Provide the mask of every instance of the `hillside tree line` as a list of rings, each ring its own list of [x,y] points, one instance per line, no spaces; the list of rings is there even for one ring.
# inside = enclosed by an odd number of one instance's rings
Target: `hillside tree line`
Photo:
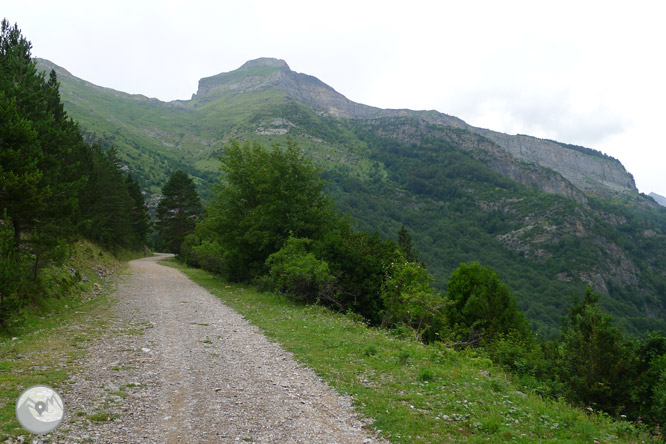
[[[191,233],[185,236],[178,252],[184,262],[218,274],[228,280],[254,283],[261,289],[280,292],[301,303],[319,303],[337,311],[354,313],[370,325],[384,328],[397,335],[412,335],[426,342],[439,341],[456,348],[476,348],[513,373],[526,388],[554,398],[563,397],[576,405],[652,424],[663,424],[666,420],[666,338],[660,333],[653,333],[642,339],[625,337],[606,312],[598,305],[599,296],[588,288],[582,298],[574,297],[558,337],[548,340],[539,339],[517,307],[514,296],[495,271],[476,262],[462,263],[450,276],[445,294],[435,290],[433,280],[412,244],[409,232],[404,225],[396,234],[397,242],[355,229],[353,221],[335,211],[332,200],[325,192],[321,174],[292,142],[267,148],[257,144],[233,142],[226,146],[221,157],[221,177],[215,198]]]
[[[44,270],[53,265],[62,264],[68,256],[70,246],[77,238],[84,237],[112,250],[119,248],[143,248],[150,225],[139,183],[123,170],[113,149],[103,150],[100,146],[86,144],[77,125],[65,112],[61,101],[56,73],[52,70],[48,76],[38,71],[31,57],[31,43],[23,37],[17,25],[12,26],[3,19],[0,31],[0,327],[4,326],[27,304],[36,300],[44,287],[52,284]]]

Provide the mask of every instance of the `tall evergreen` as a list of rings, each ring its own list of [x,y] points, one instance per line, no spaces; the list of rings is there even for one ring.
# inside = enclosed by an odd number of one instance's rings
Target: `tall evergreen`
[[[144,245],[148,222],[138,183],[124,174],[113,149],[105,151],[86,144],[75,122],[68,117],[61,102],[56,72],[52,70],[47,78],[37,68],[30,54],[31,44],[22,35],[17,25],[12,26],[4,19],[0,26],[0,261],[0,327],[6,326],[8,319],[30,300],[34,300],[49,282],[40,280],[40,269],[51,263],[58,263],[67,257],[67,244],[81,234],[111,247],[120,246],[129,248]]]
[[[129,173],[126,178],[126,184],[129,195],[132,201],[130,220],[132,227],[134,236],[142,243],[146,242],[147,237],[150,226],[150,220],[145,203],[138,181]]]
[[[171,175],[168,181],[162,188],[162,198],[157,209],[157,216],[156,227],[159,234],[159,238],[157,247],[173,253],[180,253],[180,247],[186,235],[193,232],[197,221],[202,217],[203,209],[195,185],[190,177],[180,169]]]

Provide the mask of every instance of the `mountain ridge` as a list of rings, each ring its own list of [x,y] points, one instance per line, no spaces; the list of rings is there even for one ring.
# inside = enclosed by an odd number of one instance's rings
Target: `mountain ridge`
[[[634,179],[617,159],[610,158],[595,150],[584,148],[599,155],[592,156],[577,150],[570,149],[566,144],[525,135],[510,135],[471,126],[461,119],[436,111],[416,111],[404,109],[382,109],[354,102],[313,76],[292,71],[284,60],[268,58],[261,58],[244,63],[239,69],[200,80],[198,92],[193,95],[193,100],[199,100],[212,90],[208,85],[212,79],[223,79],[232,81],[235,73],[250,73],[244,78],[256,80],[260,77],[251,74],[262,68],[272,68],[271,75],[264,74],[261,80],[239,84],[231,84],[242,93],[247,93],[251,83],[252,88],[276,86],[283,89],[294,99],[337,118],[370,119],[392,117],[416,116],[427,122],[439,125],[470,130],[491,140],[517,158],[549,168],[560,173],[584,191],[609,193],[624,192],[638,193]]]
[[[202,79],[191,100],[166,102],[98,87],[68,74],[60,74],[61,94],[67,112],[78,121],[90,139],[118,148],[120,158],[142,182],[150,202],[156,203],[169,171],[182,169],[193,177],[205,202],[211,200],[213,184],[218,181],[218,157],[230,139],[253,141],[266,145],[291,139],[320,167],[340,211],[348,213],[358,222],[358,228],[393,238],[402,224],[412,230],[414,241],[441,289],[459,262],[477,260],[498,270],[516,292],[519,305],[536,325],[550,335],[556,330],[570,294],[581,294],[587,284],[604,295],[603,304],[613,312],[622,315],[623,326],[635,333],[654,328],[666,330],[666,297],[660,289],[666,288],[666,218],[655,201],[637,192],[632,177],[618,160],[590,149],[522,135],[513,136],[473,127],[458,118],[434,111],[384,110],[353,102],[313,76],[293,72],[283,59],[256,59],[235,70]],[[39,60],[42,70],[53,66]]]
[[[559,173],[584,192],[599,193],[609,195],[620,193],[638,193],[633,176],[624,167],[620,161],[595,150],[584,148],[587,152],[598,153],[592,156],[570,148],[568,144],[524,135],[511,135],[472,126],[460,119],[437,111],[417,111],[405,109],[382,109],[354,102],[313,76],[292,71],[285,60],[270,58],[260,58],[247,62],[235,70],[200,79],[197,91],[189,101],[181,100],[165,102],[139,94],[129,94],[95,85],[80,79],[52,62],[42,59],[37,59],[42,68],[52,68],[72,79],[84,82],[89,86],[139,101],[143,100],[164,106],[181,107],[198,107],[227,93],[234,96],[275,88],[285,91],[288,97],[335,118],[360,119],[370,119],[414,117],[433,124],[472,131],[490,140],[518,159],[552,169]]]

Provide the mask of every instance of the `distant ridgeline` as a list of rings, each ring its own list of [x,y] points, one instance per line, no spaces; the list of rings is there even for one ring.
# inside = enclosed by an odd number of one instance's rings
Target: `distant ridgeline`
[[[118,148],[118,157],[143,184],[150,205],[171,172],[180,169],[192,176],[205,203],[211,199],[211,185],[219,180],[219,153],[232,140],[250,140],[266,145],[291,139],[319,166],[339,209],[352,215],[361,229],[395,239],[402,223],[410,230],[421,257],[441,288],[459,263],[476,261],[495,269],[515,294],[519,305],[535,328],[550,336],[556,333],[574,294],[583,295],[587,286],[602,294],[601,304],[612,312],[617,322],[629,333],[642,334],[650,330],[666,330],[666,209],[637,191],[634,180],[618,160],[591,149],[521,135],[513,136],[470,126],[458,118],[433,111],[385,110],[352,102],[316,78],[291,71],[283,60],[259,59],[248,62],[237,70],[203,79],[191,100],[167,102],[103,88],[77,78],[49,61],[37,60],[41,70],[55,69],[61,84],[60,92],[67,112],[78,121],[86,136]]]
[[[666,206],[666,197],[665,197],[653,192],[652,192],[648,195],[651,197],[658,203],[663,206]]]

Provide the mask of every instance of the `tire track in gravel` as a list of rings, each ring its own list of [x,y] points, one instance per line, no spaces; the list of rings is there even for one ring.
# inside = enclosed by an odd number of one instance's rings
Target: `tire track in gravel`
[[[368,443],[383,442],[370,433],[353,410],[350,398],[341,396],[276,344],[268,341],[261,332],[216,298],[175,269],[156,264],[164,255],[130,261],[130,274],[121,279],[112,298],[118,301],[111,310],[112,327],[104,337],[91,346],[81,372],[62,390],[66,405],[69,427],[62,427],[52,434],[54,442],[147,443]],[[98,421],[89,421],[96,412]]]

